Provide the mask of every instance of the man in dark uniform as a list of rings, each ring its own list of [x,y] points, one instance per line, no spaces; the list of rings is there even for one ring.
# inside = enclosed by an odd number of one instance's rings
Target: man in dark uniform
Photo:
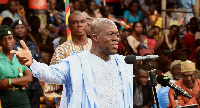
[[[11,24],[11,28],[13,29],[13,35],[15,36],[16,40],[15,47],[14,45],[14,50],[18,50],[22,49],[22,47],[19,41],[22,40],[24,40],[26,42],[27,46],[31,51],[32,55],[33,58],[40,62],[42,62],[42,57],[39,49],[37,45],[30,41],[26,40],[26,34],[27,30],[25,24],[23,20],[18,20],[16,21]],[[28,93],[30,104],[31,104],[31,108],[39,108],[40,101],[40,97],[42,93],[41,90],[42,89],[39,82],[37,78],[33,77],[33,82],[29,84],[28,88],[29,94]]]

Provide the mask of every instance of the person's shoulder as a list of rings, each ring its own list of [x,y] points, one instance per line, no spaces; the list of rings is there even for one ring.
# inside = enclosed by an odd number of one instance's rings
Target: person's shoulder
[[[196,80],[200,86],[200,79],[196,79]]]
[[[111,55],[111,57],[119,60],[120,61],[125,63],[125,59],[124,61],[125,57],[125,56],[117,54],[113,54],[115,55]]]
[[[57,49],[63,48],[70,47],[72,43],[72,40],[67,40],[69,41],[66,41],[57,47],[56,49],[59,48]]]
[[[129,10],[125,10],[124,12],[125,14],[129,14]]]
[[[28,40],[26,40],[26,44],[37,46],[35,43]]]
[[[4,50],[0,51],[0,59],[4,58],[6,57],[2,55],[4,55],[3,51]]]
[[[3,17],[3,18],[8,16],[12,13],[8,10],[5,10],[1,12],[1,17]]]
[[[8,10],[5,10],[0,13],[3,14],[12,13]]]
[[[79,58],[79,59],[84,57],[88,55],[90,53],[88,49],[87,51],[85,51],[78,53],[79,52],[74,52],[69,56],[66,58]]]
[[[130,36],[127,36],[128,41],[130,39],[135,40],[134,36],[132,35],[128,35]]]
[[[137,13],[142,14],[142,11],[140,10],[137,11],[139,12]]]
[[[179,80],[173,83],[176,85],[180,87],[181,87],[182,83],[182,79]]]

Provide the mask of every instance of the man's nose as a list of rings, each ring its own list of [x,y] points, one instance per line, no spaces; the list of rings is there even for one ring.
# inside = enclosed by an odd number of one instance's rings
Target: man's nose
[[[191,76],[187,76],[187,80],[190,81],[191,80]]]
[[[78,26],[81,27],[83,26],[83,23],[82,22],[78,22]]]

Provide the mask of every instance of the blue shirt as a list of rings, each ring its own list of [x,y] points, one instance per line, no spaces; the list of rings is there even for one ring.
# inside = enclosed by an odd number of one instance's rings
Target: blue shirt
[[[102,4],[101,5],[102,0],[94,0],[96,5],[101,6]]]
[[[139,9],[138,11],[138,15],[135,17],[130,14],[129,10],[125,10],[124,12],[124,16],[123,14],[124,18],[126,18],[128,23],[133,23],[141,21],[139,20],[142,19],[142,13]]]
[[[196,5],[195,4],[195,0],[174,0],[174,2],[177,6],[179,8],[189,8],[186,10],[192,12],[192,6]],[[190,15],[193,15],[193,13],[190,13]]]
[[[38,60],[42,59],[42,56],[38,47],[36,44],[30,41],[25,41],[26,45],[29,49],[31,51],[32,57],[38,61]],[[16,50],[17,50],[17,47],[22,48],[21,44],[20,44],[19,40],[16,40],[16,41],[15,45],[13,49]]]

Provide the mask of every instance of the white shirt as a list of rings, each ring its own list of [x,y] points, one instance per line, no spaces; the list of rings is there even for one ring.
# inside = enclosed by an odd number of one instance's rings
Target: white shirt
[[[22,18],[21,17],[18,13],[13,14],[15,15],[13,17],[13,15],[9,10],[6,10],[2,11],[2,12],[0,16],[3,18],[8,17],[12,19],[13,21],[13,22]]]

